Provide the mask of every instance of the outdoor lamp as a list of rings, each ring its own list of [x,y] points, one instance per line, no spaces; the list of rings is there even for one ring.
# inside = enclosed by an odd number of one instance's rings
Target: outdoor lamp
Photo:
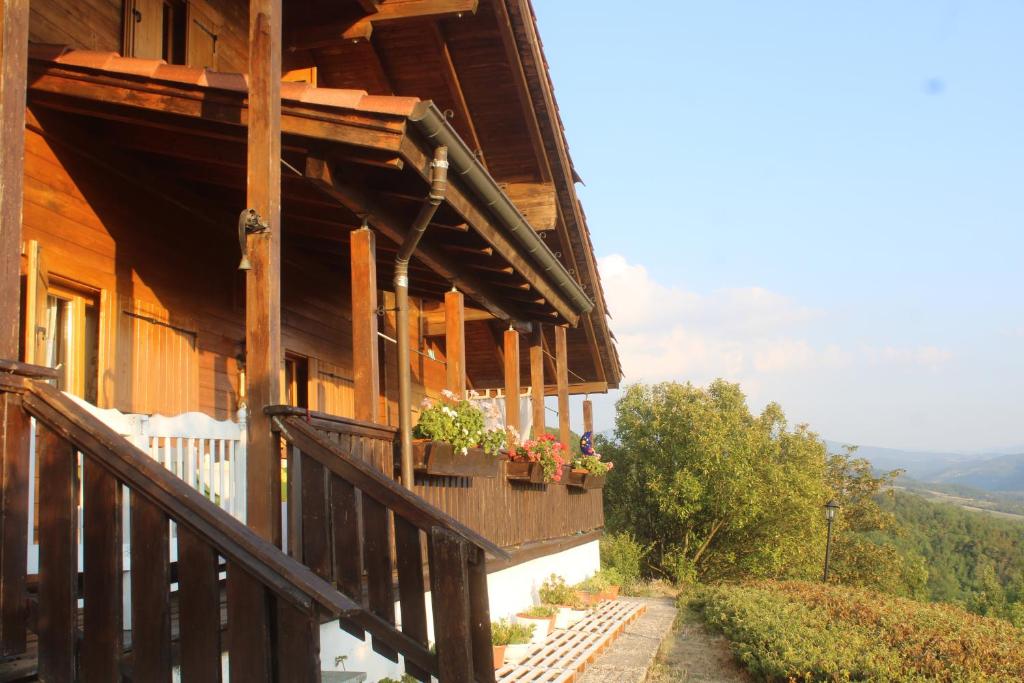
[[[830,522],[834,520],[837,512],[840,506],[834,499],[830,499],[825,505],[825,512],[826,520]]]

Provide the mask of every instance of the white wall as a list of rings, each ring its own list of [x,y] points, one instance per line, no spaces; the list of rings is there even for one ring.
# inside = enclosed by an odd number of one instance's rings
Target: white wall
[[[569,583],[577,583],[594,574],[599,568],[599,544],[596,540],[562,552],[538,558],[488,575],[489,604],[492,620],[508,617],[538,602],[537,592],[542,582],[552,573],[560,575]],[[321,625],[321,668],[325,671],[359,671],[368,673],[367,682],[372,683],[386,677],[400,679],[405,667],[373,653],[368,634],[364,643],[341,630],[337,621]],[[433,630],[430,594],[427,592],[428,634],[433,641]],[[340,655],[348,656],[343,667],[334,665],[335,658]],[[396,620],[400,622],[399,606],[396,602]]]

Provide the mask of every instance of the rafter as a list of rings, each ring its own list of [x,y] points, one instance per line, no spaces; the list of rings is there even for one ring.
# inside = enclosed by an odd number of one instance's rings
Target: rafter
[[[306,175],[319,188],[358,214],[370,217],[370,223],[395,243],[402,243],[407,225],[391,208],[388,203],[380,200],[369,191],[335,177],[328,163],[321,158],[310,156],[307,160]],[[490,287],[472,275],[455,266],[451,259],[431,244],[421,244],[416,253],[417,258],[483,306],[497,317],[506,320],[516,317],[502,303],[502,298],[493,293]]]
[[[376,3],[376,11],[358,19],[321,25],[304,24],[293,28],[285,42],[287,48],[291,50],[311,49],[330,46],[341,41],[361,41],[370,40],[375,24],[395,21],[476,13],[479,0],[382,0]]]
[[[456,117],[454,123],[462,128],[468,142],[482,164],[486,165],[485,157],[481,143],[451,55],[443,29],[435,20],[430,23],[429,31],[434,40],[441,62],[441,73],[451,94],[454,104]]]

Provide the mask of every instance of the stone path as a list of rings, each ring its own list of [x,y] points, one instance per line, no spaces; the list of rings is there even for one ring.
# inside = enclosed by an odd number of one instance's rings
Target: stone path
[[[657,658],[647,676],[644,683],[752,683],[753,679],[736,661],[731,651],[729,642],[723,635],[708,630],[697,613],[684,607],[678,617],[676,627],[663,644]]]
[[[636,621],[627,627],[622,635],[595,661],[591,664],[577,681],[581,683],[643,683],[665,637],[670,632],[677,611],[671,598],[627,598],[619,599],[647,604],[646,612]]]

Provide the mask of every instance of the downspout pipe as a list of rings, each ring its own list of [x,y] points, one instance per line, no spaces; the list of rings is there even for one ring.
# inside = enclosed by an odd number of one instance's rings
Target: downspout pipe
[[[452,169],[459,181],[479,196],[518,243],[540,268],[554,286],[562,292],[578,315],[587,314],[595,305],[580,285],[558,260],[544,241],[529,224],[522,214],[447,121],[445,117],[432,102],[426,101],[419,104],[409,119],[431,143],[447,146],[450,150]]]
[[[431,164],[431,180],[430,191],[415,220],[399,248],[395,261],[393,282],[396,301],[396,330],[398,353],[399,385],[399,421],[402,485],[410,489],[414,486],[414,476],[412,452],[411,360],[409,318],[408,282],[409,263],[414,252],[438,208],[445,198],[447,189],[448,149],[443,145],[435,149],[434,158]]]

